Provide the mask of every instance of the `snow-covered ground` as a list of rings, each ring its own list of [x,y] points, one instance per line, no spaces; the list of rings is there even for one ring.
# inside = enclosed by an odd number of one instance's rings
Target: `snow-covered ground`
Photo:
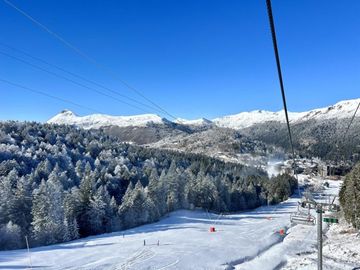
[[[278,205],[261,207],[252,211],[228,215],[221,215],[209,214],[203,211],[187,211],[183,210],[174,212],[157,223],[145,225],[126,231],[82,239],[64,244],[31,249],[31,257],[33,269],[128,269],[231,269],[230,265],[240,269],[275,269],[283,266],[287,269],[316,269],[316,261],[310,256],[308,260],[304,255],[298,256],[307,252],[311,255],[315,250],[316,238],[316,227],[300,225],[290,228],[289,214],[297,209],[297,198],[292,198]],[[29,257],[25,250],[15,250],[17,251],[0,252],[0,269],[26,269],[29,265]],[[336,253],[332,250],[336,246],[329,246],[329,252],[324,246],[324,255],[333,253],[337,260],[336,265],[341,265],[343,269],[351,269],[359,265],[359,255],[351,255],[342,260],[342,250]],[[338,182],[330,181],[330,187],[327,192],[338,193]],[[217,229],[214,233],[208,232],[211,225]],[[280,229],[286,229],[285,237],[279,234]],[[328,265],[327,257],[323,262]]]
[[[288,229],[286,238],[280,243],[267,250],[259,256],[243,264],[236,266],[236,269],[286,269],[290,270],[305,269],[317,270],[317,226],[301,225],[296,225]],[[330,242],[333,236],[329,236],[329,232],[334,229],[338,230],[339,225],[331,225],[330,231],[324,236],[323,261],[323,269],[352,269],[360,266],[359,258],[349,256],[345,257],[342,256],[342,243],[347,242],[351,245],[349,255],[360,251],[360,238],[352,238],[352,243],[346,240],[346,235]],[[338,195],[338,190],[342,181],[336,181],[326,180],[331,185],[315,197],[316,201],[321,202],[327,202],[329,197],[323,195]],[[310,182],[316,187],[321,187],[323,180],[311,177]],[[337,253],[327,252],[329,249],[334,249],[334,242],[336,242],[337,248],[340,249]],[[300,182],[310,178],[300,174],[299,179]],[[323,232],[327,232],[328,226],[323,223]],[[316,213],[312,210],[312,214],[316,216]]]
[[[359,232],[354,229],[345,222],[343,218],[340,218],[340,223],[327,225],[323,223],[324,228],[323,231],[324,235],[323,240],[323,270],[330,269],[328,270],[337,269],[360,269],[360,237]],[[304,233],[309,233],[310,237],[306,238],[312,240],[312,245],[307,245],[305,249],[295,253],[287,258],[287,264],[281,269],[294,270],[317,269],[317,253],[316,238],[317,236],[316,231],[308,231]],[[330,184],[330,188],[325,190],[322,194],[338,195],[338,191],[342,182],[340,181],[335,181],[327,180]],[[297,229],[298,225],[292,228],[295,232],[290,234],[286,240],[291,240],[294,236],[298,235]],[[323,200],[324,201],[328,200],[325,196]]]
[[[340,269],[360,269],[360,238],[357,232],[342,221],[337,225],[331,225],[324,238],[323,255],[323,269]],[[315,245],[314,245],[305,252],[297,254],[289,259],[287,264],[283,269],[289,270],[308,269],[317,269],[317,251]]]
[[[271,207],[262,207],[253,211],[224,216],[207,213],[203,211],[176,211],[159,222],[121,232],[83,239],[64,244],[31,249],[31,256],[34,269],[153,269],[224,269],[226,263],[256,256],[261,251],[282,240],[278,232],[282,228],[289,225],[288,214],[296,205],[296,199],[291,199],[279,205]],[[0,269],[20,269],[29,265],[29,259],[25,250],[18,250],[9,252],[0,252]],[[217,232],[213,233],[209,232],[210,226],[215,226]]]

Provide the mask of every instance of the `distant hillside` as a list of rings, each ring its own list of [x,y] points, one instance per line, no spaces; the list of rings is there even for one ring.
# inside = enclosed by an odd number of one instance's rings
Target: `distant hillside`
[[[130,127],[145,127],[150,124],[155,124],[166,125],[172,121],[154,114],[149,114],[129,116],[114,116],[99,114],[84,116],[78,116],[69,110],[65,110],[47,121],[50,123],[75,125],[87,129],[96,129],[107,126]],[[205,127],[215,126],[236,129],[241,129],[250,127],[259,124],[270,122],[274,122],[285,123],[285,116],[283,111],[275,112],[260,110],[249,112],[242,112],[238,114],[221,117],[211,120],[203,118],[194,120],[176,119],[174,123],[186,126],[207,126]],[[351,117],[360,101],[360,99],[352,99],[338,102],[334,105],[305,112],[289,112],[289,118],[292,124],[296,124],[312,120],[316,121],[320,121],[332,119],[342,119]]]
[[[155,115],[120,116],[92,115],[80,117],[69,111],[65,110],[47,122],[52,123],[74,125],[87,129],[102,129],[108,134],[116,136],[122,141],[155,147],[194,153],[200,153],[225,160],[230,160],[236,162],[243,162],[242,154],[253,154],[257,156],[267,155],[273,152],[281,152],[288,149],[289,143],[285,122],[284,112],[255,111],[226,116],[212,120],[202,119],[192,120],[178,119],[173,122]],[[359,159],[359,149],[360,139],[358,135],[360,111],[345,139],[343,136],[351,117],[355,111],[360,99],[356,99],[339,102],[332,106],[299,113],[289,113],[296,151],[300,155],[311,157],[316,156],[321,158],[334,160],[343,155],[346,159],[355,161]],[[337,148],[341,149],[340,153]]]
[[[359,116],[354,121],[345,138],[345,133],[351,118],[318,120],[310,120],[298,123],[293,123],[291,126],[294,142],[297,153],[309,157],[319,157],[330,160],[345,159],[356,161],[360,159],[360,138],[359,134],[360,126]],[[269,122],[267,123],[259,124],[247,129],[243,129],[242,132],[249,137],[255,140],[259,140],[269,145],[274,145],[290,151],[290,145],[286,125],[278,122]]]

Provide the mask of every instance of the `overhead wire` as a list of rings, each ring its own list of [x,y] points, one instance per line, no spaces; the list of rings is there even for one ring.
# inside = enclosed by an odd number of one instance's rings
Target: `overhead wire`
[[[360,106],[360,102],[359,102],[355,111],[354,114],[353,114],[348,126],[344,134],[343,139],[345,140],[347,134],[350,128],[350,127],[352,124],[355,118]]]
[[[359,102],[354,112],[346,129],[340,140],[339,138],[335,144],[336,149],[335,154],[335,161],[338,165],[340,156],[343,155],[343,159],[345,160],[346,153],[345,151],[345,147],[341,148],[342,150],[339,149],[339,145],[341,142],[344,143],[351,126],[353,122],[360,107],[360,102]],[[331,172],[331,167],[330,170],[329,174],[332,175]],[[335,171],[335,166],[334,169]]]
[[[95,59],[87,54],[55,32],[53,31],[20,8],[11,2],[7,0],[3,0],[7,5],[11,7],[31,21],[36,25],[46,31],[56,39],[72,50],[80,56],[97,67],[99,69],[121,82],[126,87],[134,92],[148,102],[159,109],[165,114],[174,119],[178,119],[177,118],[159,105],[154,102],[143,94],[136,88],[132,86],[117,75],[117,73],[112,71],[111,69],[104,65],[100,63]]]
[[[22,63],[44,72],[61,79],[65,80],[83,88],[90,90],[104,96],[114,100],[121,103],[125,104],[129,106],[137,109],[143,112],[148,113],[145,110],[135,105],[129,103],[113,96],[105,93],[94,88],[88,86],[84,84],[78,82],[74,80],[58,74],[54,72],[48,70],[44,68],[37,65],[31,63],[23,59],[16,56],[11,55],[0,50],[0,54],[17,61],[22,62]]]
[[[275,27],[273,15],[272,11],[271,0],[266,0],[267,10],[270,27],[271,34],[273,43],[273,47],[276,61],[277,70],[281,93],[285,115],[287,127],[288,134],[291,148],[293,163],[294,169],[294,173],[297,180],[298,182],[298,178],[296,164],[296,159],[293,141],[290,125],[288,114],[286,99],[282,73],[280,59],[277,42]],[[300,189],[298,186],[298,192],[300,197]]]
[[[36,93],[40,95],[45,96],[49,98],[67,103],[89,111],[97,113],[101,113],[101,112],[97,110],[87,106],[82,105],[78,103],[74,102],[70,100],[59,97],[49,94],[46,92],[42,91],[32,88],[4,79],[0,78],[0,82],[19,88],[26,90],[30,92]]]
[[[270,24],[270,28],[272,37],[273,45],[276,61],[278,76],[281,92],[286,121],[288,134],[291,147],[291,149],[293,157],[295,157],[295,153],[293,143],[292,135],[290,127],[289,119],[288,114],[286,99],[284,87],[282,73],[281,69],[280,58],[278,50],[277,41],[274,22],[272,11],[271,2],[271,0],[266,0],[267,6],[268,15]]]
[[[38,61],[49,66],[59,70],[72,76],[79,79],[103,89],[114,94],[127,99],[142,106],[146,107],[149,109],[154,110],[158,112],[159,112],[163,113],[158,109],[128,96],[120,93],[104,85],[89,79],[85,78],[85,77],[68,70],[55,64],[49,62],[43,59],[36,56],[32,55],[29,53],[0,42],[0,46],[2,46],[8,49],[22,54],[36,61]]]

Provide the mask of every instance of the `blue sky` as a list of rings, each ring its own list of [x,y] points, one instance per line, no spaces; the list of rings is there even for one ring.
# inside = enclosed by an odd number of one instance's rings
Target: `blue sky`
[[[267,17],[265,0],[195,0],[129,0],[125,1],[75,0],[50,1],[44,0],[9,0],[68,41],[116,73],[119,77],[138,89],[147,97],[177,117],[192,119],[202,117],[209,118],[251,110],[263,109],[276,111],[282,109],[282,105]],[[295,1],[283,0],[273,0],[272,2],[289,111],[302,111],[329,105],[344,99],[359,98],[360,87],[360,1],[310,0]],[[23,58],[24,56],[1,45],[5,44],[24,51],[99,83],[111,89],[145,103],[143,99],[106,72],[91,64],[20,14],[1,0],[0,5],[0,52]],[[0,54],[0,78],[66,99],[108,114],[119,115],[139,114],[144,112],[33,68]],[[92,113],[85,109],[35,94],[0,82],[0,119],[30,120],[45,121],[66,107],[81,115]],[[30,59],[25,58],[35,64],[58,72]],[[157,111],[144,108],[149,114]]]

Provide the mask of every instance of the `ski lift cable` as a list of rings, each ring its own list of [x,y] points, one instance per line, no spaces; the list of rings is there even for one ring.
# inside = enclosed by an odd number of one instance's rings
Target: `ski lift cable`
[[[353,114],[348,126],[344,134],[343,139],[344,141],[345,139],[345,138],[350,128],[350,127],[352,124],[355,118],[360,106],[360,102],[359,102],[355,111],[354,114]]]
[[[108,87],[93,80],[91,80],[82,76],[57,65],[49,62],[45,60],[38,57],[34,56],[29,53],[0,42],[0,46],[2,46],[8,49],[22,54],[36,61],[38,61],[49,66],[59,70],[72,76],[103,89],[114,94],[127,99],[142,106],[146,107],[152,110],[154,110],[158,112],[163,112],[158,109],[128,96],[120,93]]]
[[[101,113],[101,112],[97,110],[90,107],[79,104],[67,99],[62,98],[49,94],[45,92],[28,87],[17,83],[12,82],[8,80],[0,78],[0,82],[19,88],[41,95],[45,96],[49,98],[73,105],[83,109],[85,109],[92,112]]]
[[[360,106],[360,102],[359,102],[355,110],[353,115],[352,116],[344,134],[343,134],[342,138],[337,140],[335,144],[336,150],[338,151],[335,151],[335,160],[336,164],[338,163],[340,158],[341,154],[343,154],[343,160],[345,160],[345,155],[346,155],[344,146],[341,151],[340,149],[339,151],[339,145],[341,142],[344,143],[348,132],[349,132],[351,126],[355,118]],[[330,169],[330,176],[331,174],[331,167]]]
[[[274,22],[271,5],[271,0],[266,0],[267,6],[268,15],[270,24],[270,28],[272,37],[274,51],[275,55],[278,74],[283,104],[287,126],[287,129],[289,137],[293,158],[295,157],[295,153],[293,145],[292,135],[290,127],[286,100],[285,91],[283,81],[282,73],[281,69],[280,58],[278,50],[276,35]]]
[[[287,106],[285,91],[281,67],[280,58],[278,50],[275,26],[273,15],[272,11],[271,0],[266,0],[267,11],[269,22],[273,45],[277,69],[278,77],[281,93],[283,105],[285,116],[287,128],[287,131],[289,139],[291,150],[294,170],[294,174],[297,181],[298,182],[299,181],[297,171],[296,164],[296,160],[294,146],[293,141],[290,124],[288,113]],[[300,191],[299,182],[298,185],[298,194],[300,197]],[[280,221],[278,221],[277,224],[278,226]],[[277,208],[276,206],[274,210],[278,209]]]
[[[281,92],[286,121],[288,134],[291,147],[293,163],[294,163],[294,173],[297,181],[298,181],[298,177],[296,167],[296,160],[295,153],[292,136],[289,120],[287,106],[284,86],[283,81],[281,66],[280,62],[280,58],[278,50],[276,34],[274,20],[272,11],[271,0],[266,0],[268,17],[269,19],[270,28],[272,37],[273,45],[275,56],[279,81],[280,85]],[[300,197],[300,189],[298,185],[298,191]]]
[[[143,112],[147,113],[147,111],[137,106],[122,100],[111,95],[105,93],[96,89],[83,84],[78,82],[74,80],[58,74],[36,65],[29,62],[21,58],[14,56],[11,55],[7,53],[0,51],[0,54],[10,58],[17,61],[22,62],[22,63],[32,67],[33,68],[40,70],[51,75],[62,79],[72,83],[80,87],[85,88],[92,91],[121,103],[125,104],[129,106],[137,109]]]
[[[174,119],[178,119],[177,118],[164,109],[159,105],[154,102],[143,94],[136,88],[132,86],[128,83],[118,76],[116,72],[114,72],[109,68],[107,66],[100,63],[95,59],[87,54],[55,32],[53,31],[20,8],[11,2],[7,0],[3,0],[5,4],[11,7],[39,27],[48,33],[56,39],[72,50],[77,54],[86,60],[91,63],[99,69],[121,82],[126,87],[134,92],[139,96],[156,107],[164,113]]]

